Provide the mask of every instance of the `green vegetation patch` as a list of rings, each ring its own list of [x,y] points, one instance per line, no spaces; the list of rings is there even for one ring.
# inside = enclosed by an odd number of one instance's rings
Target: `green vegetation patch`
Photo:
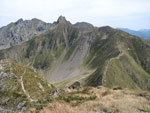
[[[95,100],[97,97],[93,92],[90,92],[90,88],[84,88],[86,89],[82,89],[75,91],[74,91],[70,93],[65,93],[60,95],[57,99],[58,100],[62,100],[66,102],[71,104],[72,106],[76,106],[84,102],[89,101]]]

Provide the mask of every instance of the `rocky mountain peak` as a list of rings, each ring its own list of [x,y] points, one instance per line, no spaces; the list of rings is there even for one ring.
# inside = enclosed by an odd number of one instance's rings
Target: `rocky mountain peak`
[[[19,20],[14,23],[18,24],[24,21],[23,20],[21,17]]]
[[[66,22],[67,22],[66,18],[64,16],[60,16],[57,21],[57,23]]]
[[[35,18],[34,17],[31,21],[39,22],[42,21],[42,20]]]
[[[1,28],[0,31],[0,50],[3,49],[9,48],[9,47],[20,44],[31,39],[36,36],[47,31],[47,30],[51,29],[52,25],[50,23],[46,23],[40,20],[35,18],[31,20],[23,20],[22,18],[17,21],[6,26]]]
[[[54,22],[53,25],[56,25],[60,23],[67,23],[71,24],[69,21],[68,22],[64,16],[59,16],[59,19],[58,17],[57,21]]]

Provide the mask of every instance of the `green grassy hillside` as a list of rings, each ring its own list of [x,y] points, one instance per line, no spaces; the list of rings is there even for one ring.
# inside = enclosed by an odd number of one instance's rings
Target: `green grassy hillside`
[[[47,80],[43,78],[43,76],[35,72],[34,71],[32,68],[23,66],[10,61],[11,60],[1,60],[0,63],[0,98],[0,107],[6,111],[11,111],[11,110],[15,111],[24,109],[25,110],[30,108],[31,107],[33,103],[37,103],[46,101],[51,97],[49,97],[51,93],[52,89]]]
[[[91,67],[97,66],[98,68],[92,75],[87,78],[87,85],[97,86],[99,83],[99,85],[103,85],[107,87],[114,87],[118,86],[124,88],[138,88],[146,90],[150,90],[150,76],[148,68],[149,68],[150,62],[150,56],[149,58],[150,52],[150,47],[147,41],[141,39],[137,37],[132,36],[128,34],[118,30],[112,30],[108,27],[103,28],[105,29],[99,30],[108,36],[108,38],[104,41],[108,41],[108,45],[104,42],[100,41],[96,41],[100,46],[96,48],[98,49],[93,49],[97,47],[95,43],[94,45],[89,56],[92,60],[90,63]],[[94,57],[96,59],[92,59],[91,55],[93,55],[97,54],[100,56]],[[97,52],[101,51],[100,52],[100,53]],[[99,43],[101,42],[102,44]]]

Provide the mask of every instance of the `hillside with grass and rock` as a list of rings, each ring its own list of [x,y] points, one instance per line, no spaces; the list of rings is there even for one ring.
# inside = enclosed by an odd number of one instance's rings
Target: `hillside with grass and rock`
[[[28,67],[17,64],[9,60],[5,60],[7,59],[0,61],[0,102],[0,112],[9,112],[13,111],[26,110],[33,106],[32,105],[40,103],[43,103],[50,100],[50,94],[52,93],[52,89],[53,89],[51,86],[43,76],[34,71],[31,67]]]
[[[55,27],[48,31],[20,45],[15,46],[11,48],[0,51],[0,59],[10,59],[24,65],[33,66],[37,71],[41,73],[46,77],[48,81],[53,82],[61,82],[66,80],[73,79],[77,78],[77,80],[82,81],[83,85],[88,86],[92,86],[103,85],[110,88],[114,86],[118,85],[124,88],[141,89],[150,90],[150,70],[149,72],[150,64],[150,46],[149,42],[142,39],[138,37],[133,36],[120,30],[114,29],[108,26],[97,28],[87,23],[78,23],[73,25],[63,17],[60,17],[55,23]]]
[[[72,24],[62,16],[60,16],[57,21],[50,24],[46,24],[37,19],[36,27],[32,26],[34,31],[39,24],[43,26],[43,30],[33,35],[28,32],[23,31],[16,35],[18,37],[22,36],[22,32],[26,34],[24,38],[26,40],[16,43],[10,47],[8,46],[4,49],[0,50],[0,97],[0,111],[25,111],[46,113],[47,112],[57,113],[60,108],[54,109],[57,105],[61,107],[66,106],[66,110],[75,113],[77,113],[73,111],[81,109],[81,113],[87,113],[87,109],[92,112],[127,112],[131,113],[132,109],[135,112],[149,112],[150,102],[149,104],[150,78],[150,42],[140,38],[129,34],[123,31],[107,26],[101,27],[97,27],[85,22],[79,22],[75,24]],[[128,105],[121,104],[121,102],[126,103],[125,98],[130,98],[132,101],[126,104]],[[25,21],[19,20],[18,26],[22,25]],[[134,106],[132,104],[140,101],[140,104]],[[109,100],[115,104],[108,104]],[[100,99],[104,103],[99,103]],[[125,108],[132,106],[128,110]],[[75,88],[71,89],[75,84]],[[102,89],[98,89],[101,85]],[[80,103],[83,108],[80,108]],[[25,28],[22,26],[25,30],[29,28]],[[143,103],[144,107],[141,107]],[[11,26],[9,25],[5,27]]]

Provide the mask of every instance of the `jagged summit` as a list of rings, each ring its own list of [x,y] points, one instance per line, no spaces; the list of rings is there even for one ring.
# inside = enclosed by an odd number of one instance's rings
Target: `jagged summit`
[[[21,17],[19,20],[15,22],[17,24],[23,22],[23,19]]]
[[[59,16],[58,21],[57,19],[57,23],[64,22],[66,22],[67,21],[65,17],[63,16]]]
[[[29,40],[38,35],[45,32],[50,29],[51,29],[52,25],[49,23],[44,22],[38,19],[34,18],[31,20],[23,20],[22,18],[17,21],[6,26],[1,28],[0,31],[0,50],[3,49],[9,48],[9,47],[17,45]]]
[[[57,19],[58,20],[53,23],[55,25],[61,23],[69,23],[70,25],[70,22],[66,20],[67,19],[63,16],[59,16],[59,18]]]

